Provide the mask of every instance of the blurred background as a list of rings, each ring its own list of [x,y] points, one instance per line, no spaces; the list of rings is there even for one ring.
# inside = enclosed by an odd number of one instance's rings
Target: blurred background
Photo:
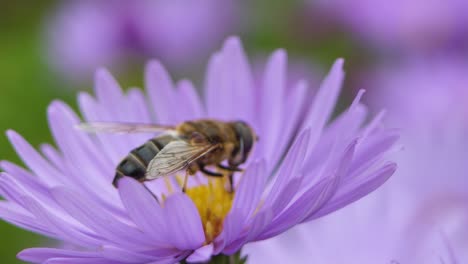
[[[448,200],[450,205],[466,204],[468,170],[464,164],[468,149],[466,129],[468,122],[468,58],[468,2],[463,0],[419,0],[411,1],[355,0],[349,1],[327,0],[293,1],[262,0],[246,1],[212,0],[142,1],[108,0],[84,1],[3,1],[0,5],[0,130],[14,129],[24,136],[33,146],[38,147],[44,142],[53,142],[46,121],[47,105],[54,99],[63,100],[76,109],[76,96],[79,91],[92,89],[95,68],[108,67],[123,87],[142,87],[144,62],[153,58],[161,60],[175,79],[192,78],[198,86],[202,86],[205,67],[211,53],[220,48],[224,38],[231,35],[239,35],[254,67],[262,62],[270,52],[277,48],[285,48],[288,53],[291,78],[305,78],[316,87],[334,60],[339,57],[345,58],[346,80],[342,95],[342,103],[349,102],[359,88],[368,89],[366,99],[373,113],[384,107],[388,110],[388,125],[402,129],[406,153],[396,157],[404,166],[389,185],[385,199],[399,206],[403,203],[415,204],[410,211],[432,204],[426,200]],[[5,263],[18,263],[15,256],[20,249],[41,245],[44,239],[0,221],[0,259]],[[3,135],[0,139],[0,158],[22,164]],[[426,167],[437,160],[435,169]],[[461,222],[468,218],[456,216]],[[443,216],[450,215],[441,208]]]

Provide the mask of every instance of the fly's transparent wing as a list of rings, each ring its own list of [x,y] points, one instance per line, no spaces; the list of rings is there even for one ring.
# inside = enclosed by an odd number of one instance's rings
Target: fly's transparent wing
[[[171,142],[162,149],[151,161],[148,166],[145,178],[149,180],[158,178],[162,176],[168,175],[184,169],[192,162],[202,157],[206,154],[214,150],[219,145],[207,144],[190,144],[189,142],[182,140],[177,140]]]
[[[76,126],[77,128],[82,130],[86,132],[95,133],[154,133],[159,132],[174,131],[176,127],[170,126],[163,126],[151,124],[127,123],[118,123],[96,122],[90,123],[81,123]]]

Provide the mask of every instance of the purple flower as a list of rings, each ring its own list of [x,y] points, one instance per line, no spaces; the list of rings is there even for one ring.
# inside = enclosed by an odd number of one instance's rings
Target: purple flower
[[[366,41],[370,41],[379,47],[391,49],[408,49],[414,52],[436,48],[444,48],[460,45],[462,40],[466,46],[468,32],[465,25],[468,21],[465,12],[468,6],[466,1],[460,0],[428,0],[406,1],[402,0],[390,1],[357,0],[351,1],[322,0],[318,1],[309,1],[312,10],[316,9],[317,13],[327,13],[334,20],[338,22]]]
[[[409,59],[393,65],[382,65],[376,68],[369,74],[373,76],[366,85],[378,88],[370,92],[370,97],[373,105],[388,109],[388,124],[402,129],[402,141],[406,150],[398,154],[398,158],[406,169],[400,172],[412,176],[395,178],[403,188],[413,188],[423,181],[434,188],[422,188],[417,190],[421,197],[433,197],[434,193],[443,193],[451,195],[468,195],[465,187],[468,183],[468,164],[466,160],[468,153],[468,108],[466,104],[468,96],[468,63],[460,59],[451,57],[443,57],[434,59]],[[428,161],[431,166],[427,167]]]
[[[356,203],[334,214],[313,223],[298,227],[279,237],[260,243],[253,244],[244,251],[254,263],[282,263],[286,260],[293,263],[309,262],[324,263],[383,263],[387,264],[420,263],[466,263],[468,259],[468,225],[468,192],[467,188],[468,162],[468,108],[466,104],[468,96],[468,63],[459,59],[449,58],[428,60],[414,59],[394,65],[381,65],[368,72],[368,82],[366,86],[375,88],[369,97],[375,106],[384,107],[388,110],[387,125],[400,128],[404,150],[392,154],[399,165],[399,170],[384,187]]]
[[[466,252],[466,231],[460,232],[468,217],[468,208],[464,205],[438,199],[438,212],[431,212],[424,208],[417,209],[404,219],[399,219],[399,206],[405,207],[404,202],[386,201],[381,194],[377,200],[373,194],[356,203],[322,219],[296,227],[277,237],[264,241],[247,245],[243,250],[243,254],[247,254],[251,263],[327,263],[334,264],[349,263],[372,264],[376,263],[393,264],[416,263],[438,264],[442,263],[449,264],[465,263],[468,256]],[[391,213],[398,213],[396,217]],[[423,220],[431,224],[426,225]]]
[[[46,42],[51,66],[66,77],[74,80],[91,75],[97,67],[106,66],[112,66],[117,69],[128,66],[128,61],[137,59],[141,57],[156,56],[169,65],[180,69],[192,65],[205,56],[228,35],[235,26],[235,19],[236,7],[230,0],[182,1],[114,1],[110,0],[98,1],[86,1],[67,1],[61,6],[47,23],[47,31]]]
[[[359,199],[383,184],[395,171],[396,165],[383,157],[399,136],[393,131],[383,129],[379,117],[364,126],[367,114],[366,108],[360,103],[361,91],[346,111],[329,123],[344,77],[342,58],[337,60],[314,97],[305,97],[308,91],[307,82],[299,81],[292,87],[286,87],[287,79],[286,53],[282,50],[275,51],[266,64],[261,81],[257,84],[253,81],[250,67],[238,38],[228,38],[221,51],[214,54],[208,64],[203,101],[199,99],[190,81],[183,80],[173,84],[168,74],[158,61],[149,62],[146,71],[145,82],[147,95],[134,88],[124,93],[108,72],[101,70],[96,73],[95,97],[85,93],[79,95],[79,107],[85,121],[135,122],[169,124],[200,118],[214,118],[222,120],[243,120],[254,128],[260,139],[245,168],[245,172],[236,174],[233,194],[226,190],[222,182],[199,175],[190,178],[186,193],[182,193],[177,175],[141,184],[129,178],[122,179],[117,190],[111,184],[116,164],[134,148],[153,136],[136,134],[118,135],[103,134],[89,135],[73,128],[81,119],[63,102],[53,102],[48,109],[49,124],[57,145],[57,149],[48,144],[41,146],[41,153],[37,152],[17,133],[9,131],[7,135],[18,153],[30,170],[26,170],[4,160],[0,165],[5,170],[0,179],[1,195],[7,199],[1,202],[0,216],[7,221],[22,227],[76,246],[76,250],[37,248],[27,249],[18,254],[20,259],[32,262],[65,263],[171,263],[186,259],[190,262],[204,261],[217,254],[231,255],[239,251],[246,243],[271,238],[300,223],[311,221],[335,211]]]

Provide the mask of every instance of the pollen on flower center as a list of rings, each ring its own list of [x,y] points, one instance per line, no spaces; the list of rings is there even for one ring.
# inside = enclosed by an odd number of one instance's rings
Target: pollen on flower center
[[[225,181],[221,177],[216,179],[210,179],[208,185],[201,185],[189,188],[186,190],[186,194],[192,199],[201,217],[205,235],[205,243],[207,244],[213,241],[215,237],[222,232],[224,219],[231,208],[234,195],[234,192],[229,192],[225,187]]]

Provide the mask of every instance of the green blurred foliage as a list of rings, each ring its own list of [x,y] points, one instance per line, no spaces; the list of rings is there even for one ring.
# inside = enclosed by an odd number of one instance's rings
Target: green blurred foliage
[[[75,95],[79,89],[91,90],[92,78],[80,84],[66,83],[51,72],[45,60],[43,36],[45,20],[58,2],[52,1],[3,1],[0,6],[0,131],[13,129],[21,134],[35,147],[45,142],[53,143],[48,127],[46,113],[48,104],[55,99],[63,100],[76,109]],[[286,49],[291,58],[297,57],[316,66],[328,68],[337,57],[346,57],[348,76],[352,76],[353,65],[365,64],[365,52],[344,33],[322,34],[319,42],[311,33],[311,28],[304,27],[304,20],[307,15],[304,11],[299,1],[256,0],[243,2],[247,7],[242,19],[244,27],[240,35],[249,54],[266,54],[279,47]],[[19,263],[15,255],[22,249],[51,243],[38,236],[0,221],[0,258],[3,263]],[[119,73],[118,80],[125,87],[142,85],[142,75],[144,64],[130,67],[134,71]],[[22,164],[4,135],[0,139],[0,159]],[[201,83],[204,66],[187,75]],[[185,72],[176,72],[172,74],[177,78],[185,76]],[[199,64],[208,62],[208,58]]]
[[[53,82],[45,71],[45,67],[41,61],[40,44],[41,21],[43,12],[49,3],[41,2],[42,3],[23,1],[15,2],[2,1],[0,9],[0,125],[0,130],[14,129],[23,135],[35,146],[42,142],[52,140],[48,131],[45,115],[47,103],[53,98],[56,91],[53,86]],[[1,235],[0,246],[0,258],[3,263],[20,263],[16,258],[16,253],[25,248],[40,245],[43,239],[37,235],[17,228],[4,222],[0,222],[0,231]],[[0,159],[19,162],[18,158],[3,133],[0,139]]]

